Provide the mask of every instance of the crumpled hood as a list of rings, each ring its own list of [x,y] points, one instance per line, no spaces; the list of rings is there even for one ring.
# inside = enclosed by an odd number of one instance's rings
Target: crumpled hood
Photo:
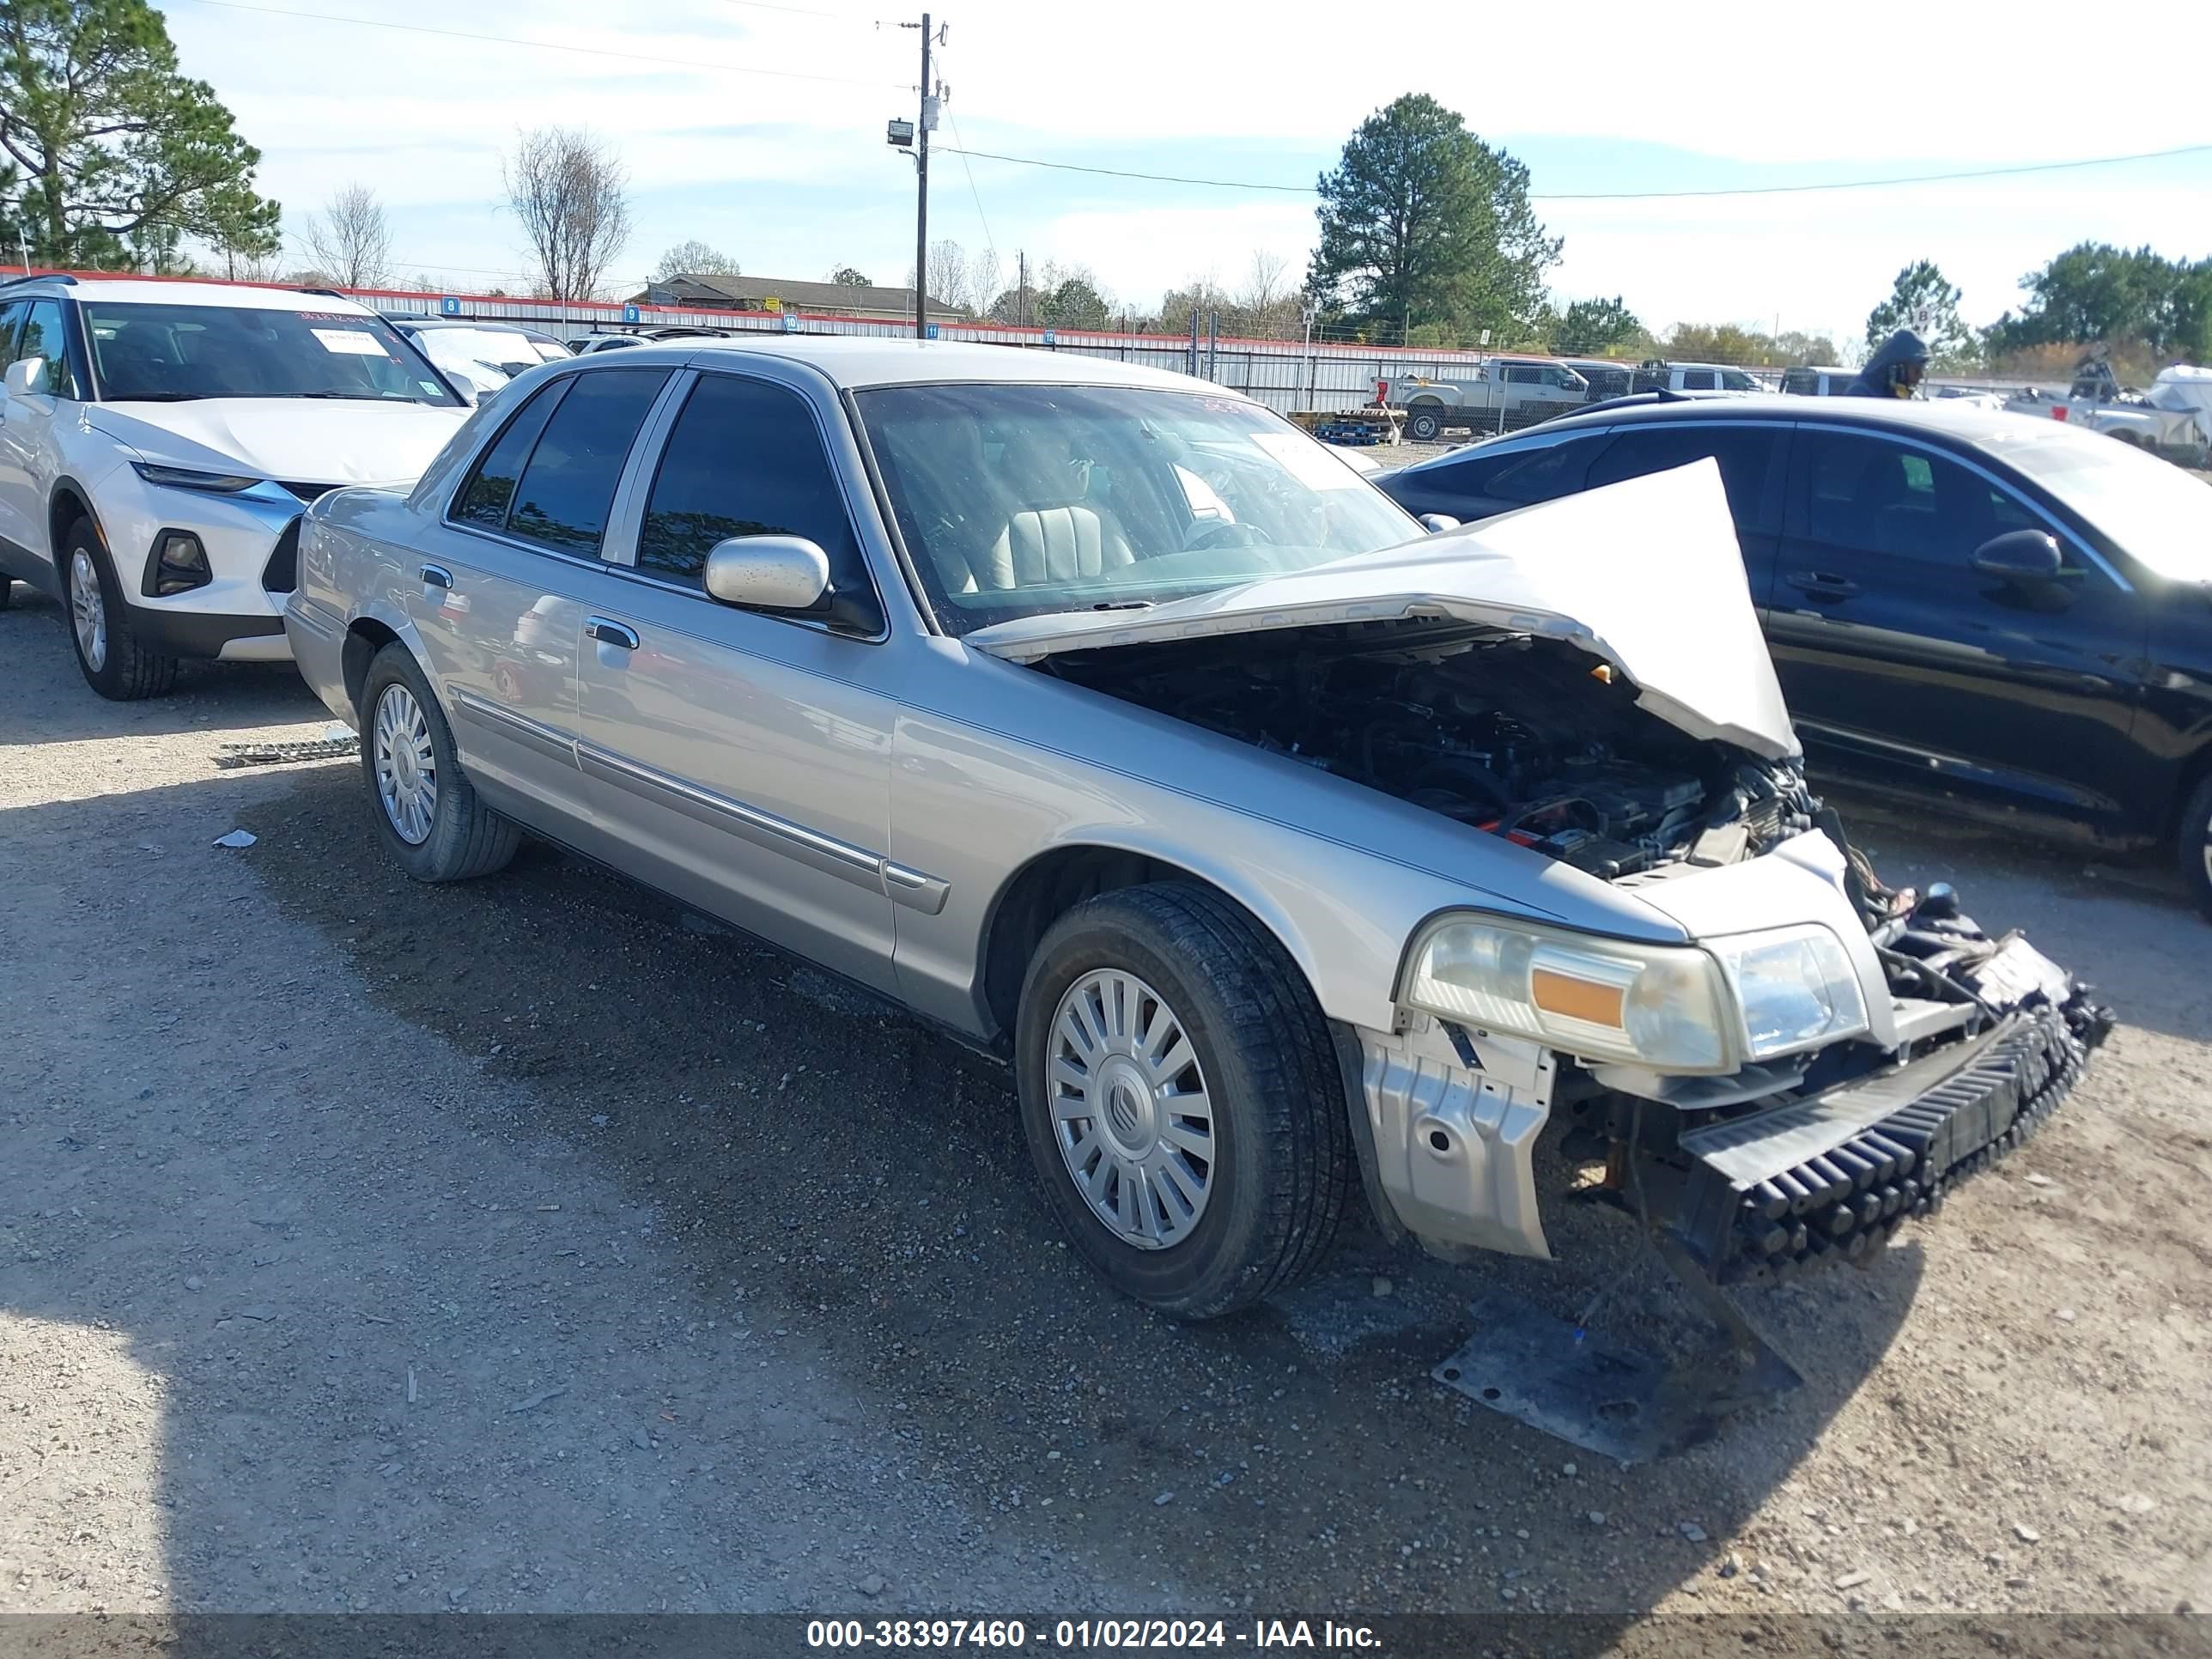
[[[1137,611],[1060,612],[1007,621],[966,635],[967,645],[1019,663],[1077,650],[1352,621],[1446,617],[1565,641],[1613,665],[1638,688],[1639,706],[1698,738],[1725,740],[1771,760],[1792,757],[1800,750],[1752,603],[1734,525],[1717,464],[1708,459],[1394,547]]]
[[[413,483],[469,414],[469,409],[407,403],[278,398],[210,398],[179,403],[114,403],[94,404],[87,414],[91,424],[151,461],[213,471],[248,473],[280,481],[340,484]]]

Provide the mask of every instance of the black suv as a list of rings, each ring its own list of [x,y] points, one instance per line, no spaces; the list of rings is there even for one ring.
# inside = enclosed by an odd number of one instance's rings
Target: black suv
[[[1752,592],[1794,717],[1814,767],[1864,787],[1941,801],[1971,815],[2131,848],[2172,840],[2191,890],[2212,915],[2212,491],[2204,479],[2099,434],[2021,416],[1918,402],[1765,397],[1698,399],[1659,393],[1625,398],[1385,475],[1377,484],[1411,511],[1473,520],[1710,457],[1717,463],[1734,514]]]

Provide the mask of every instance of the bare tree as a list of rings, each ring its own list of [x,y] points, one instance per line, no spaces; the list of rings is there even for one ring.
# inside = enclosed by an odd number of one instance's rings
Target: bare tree
[[[741,276],[738,261],[701,240],[693,238],[665,251],[654,270],[654,280],[665,282],[680,276]]]
[[[335,191],[322,216],[306,215],[301,238],[313,263],[335,278],[336,285],[348,289],[385,287],[390,276],[392,236],[385,211],[373,188],[356,183]]]
[[[587,132],[556,126],[520,133],[514,151],[502,161],[502,172],[510,204],[530,245],[536,284],[549,298],[572,300],[592,298],[605,281],[611,261],[628,240],[631,228],[625,168],[613,149]]]
[[[1267,250],[1254,250],[1245,289],[1238,297],[1237,303],[1255,313],[1265,313],[1285,295],[1287,286],[1284,279],[1288,263],[1283,257]]]
[[[947,238],[933,243],[929,249],[926,292],[927,298],[945,306],[973,309],[979,304],[972,292],[967,254],[960,242]]]

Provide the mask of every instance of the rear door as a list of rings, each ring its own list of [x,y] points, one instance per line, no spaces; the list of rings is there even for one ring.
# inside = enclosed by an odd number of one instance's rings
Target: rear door
[[[1753,603],[1763,613],[1769,604],[1782,527],[1790,426],[1784,422],[1657,421],[1623,425],[1610,445],[1589,465],[1585,487],[1592,488],[1712,459],[1718,464],[1735,524]]]
[[[1887,782],[2093,823],[2123,818],[2136,780],[2130,732],[2147,660],[2148,610],[2124,578],[1990,467],[1897,434],[1809,425],[1800,428],[1768,633],[1780,679],[1802,734],[1831,766]],[[2062,549],[2063,572],[2058,582],[2023,584],[1984,576],[1971,567],[1975,550],[1996,535],[2023,529],[2051,532]]]
[[[577,662],[587,574],[598,567],[616,490],[637,434],[671,379],[669,369],[638,368],[574,374],[550,380],[516,411],[465,477],[438,531],[402,574],[408,608],[469,773],[538,821],[579,820],[588,816],[575,746],[578,734]]]

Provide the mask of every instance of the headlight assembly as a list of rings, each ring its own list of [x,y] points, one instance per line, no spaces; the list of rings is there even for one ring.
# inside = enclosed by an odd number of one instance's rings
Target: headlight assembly
[[[1816,926],[1731,937],[1710,946],[1644,945],[1469,916],[1445,916],[1430,925],[1410,957],[1401,1001],[1441,1018],[1538,1041],[1583,1059],[1632,1063],[1668,1073],[1727,1073],[1751,1060],[1784,1054],[1866,1029],[1865,1008],[1850,963],[1832,933]]]
[[[1785,1054],[1868,1029],[1868,1013],[1857,978],[1838,940],[1826,927],[1809,925],[1718,939],[1711,945],[1736,997],[1742,1018],[1748,1058],[1761,1060]]]
[[[132,464],[137,473],[144,482],[161,486],[218,494],[235,494],[252,488],[262,481],[258,477],[223,474],[137,460]]]

